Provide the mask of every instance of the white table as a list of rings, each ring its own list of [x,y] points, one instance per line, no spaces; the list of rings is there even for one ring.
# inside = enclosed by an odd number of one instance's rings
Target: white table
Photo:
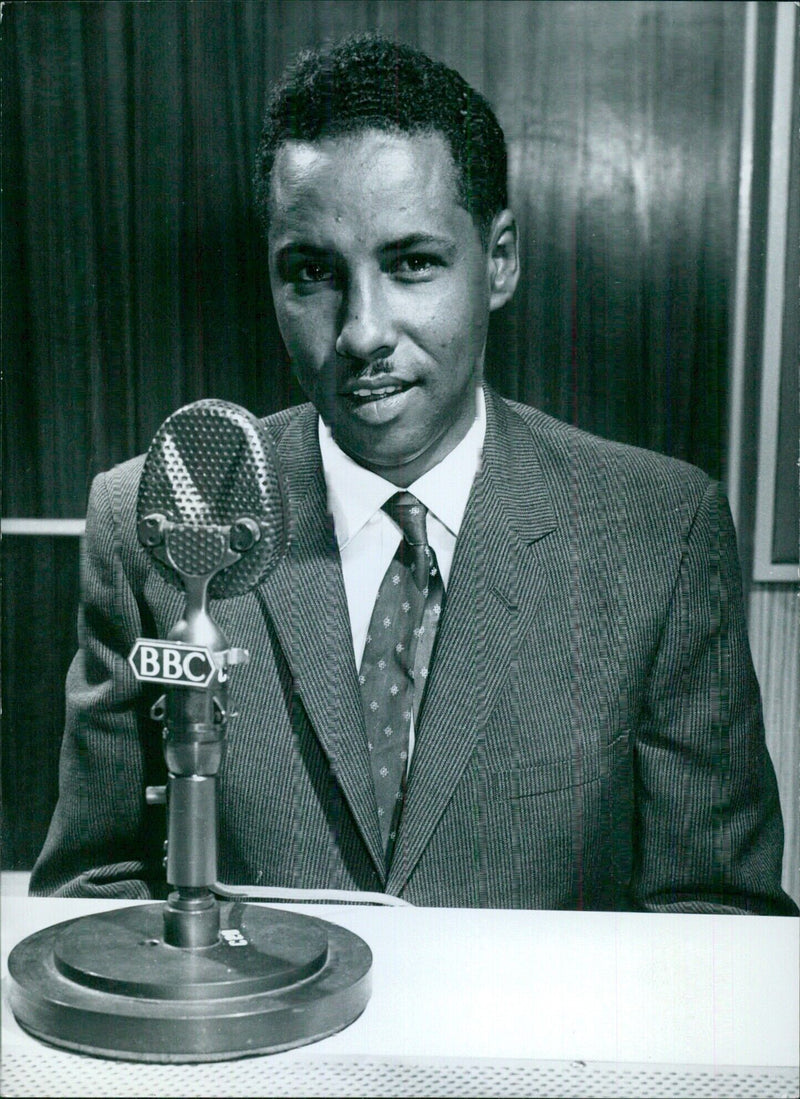
[[[3,1095],[413,1095],[571,1095],[790,1096],[798,1094],[800,920],[785,918],[427,909],[318,905],[287,906],[343,925],[366,939],[374,954],[372,997],[363,1015],[349,1028],[318,1043],[283,1053],[220,1064],[163,1066],[104,1061],[44,1046],[19,1029],[7,1005],[7,954],[20,939],[45,926],[91,912],[119,906],[123,903],[5,897],[2,904],[3,996],[2,1037]]]

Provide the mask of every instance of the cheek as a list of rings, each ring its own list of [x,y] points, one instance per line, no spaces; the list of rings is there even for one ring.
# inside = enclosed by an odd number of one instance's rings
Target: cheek
[[[420,321],[430,339],[430,346],[435,346],[443,350],[463,351],[481,342],[485,334],[486,324],[484,318],[489,316],[484,283],[478,274],[474,274],[468,282],[459,280],[457,284],[444,288],[429,305]]]
[[[417,309],[414,328],[421,342],[438,355],[456,352],[458,348],[463,347],[471,326],[461,298],[455,294],[440,294],[435,301],[426,303],[424,308]]]
[[[331,305],[320,298],[301,300],[287,296],[276,301],[276,315],[280,331],[288,350],[294,357],[298,355],[313,361],[314,365],[326,357],[334,322],[335,312]]]
[[[427,330],[429,334],[428,346],[448,369],[448,374],[456,374],[472,365],[477,352],[482,347],[483,335],[473,311],[464,308],[464,302],[457,298],[444,304],[432,318]]]

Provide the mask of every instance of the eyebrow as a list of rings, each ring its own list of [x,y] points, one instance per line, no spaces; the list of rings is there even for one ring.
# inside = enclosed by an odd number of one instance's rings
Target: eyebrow
[[[431,247],[439,249],[451,255],[456,251],[457,245],[452,239],[426,233],[412,233],[398,239],[389,241],[380,247],[380,253],[406,252],[421,247]],[[330,258],[333,254],[332,250],[301,241],[289,241],[278,250],[276,258],[279,262],[285,258],[294,255],[299,255],[324,258]]]
[[[313,256],[326,257],[331,255],[331,250],[322,247],[300,242],[291,241],[280,247],[276,255],[278,260],[291,255],[298,254],[306,256]]]
[[[394,241],[389,242],[380,249],[385,252],[409,251],[421,247],[434,247],[452,254],[456,249],[456,242],[449,238],[423,233],[413,233]]]

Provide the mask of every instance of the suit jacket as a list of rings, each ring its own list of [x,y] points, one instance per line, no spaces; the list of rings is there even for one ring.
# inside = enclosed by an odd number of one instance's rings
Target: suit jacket
[[[401,827],[391,868],[385,875],[341,569],[329,514],[312,406],[289,410],[267,419],[288,479],[291,548],[287,558],[253,592],[214,603],[212,611],[232,644],[250,650],[250,664],[234,669],[231,688],[240,716],[230,723],[220,786],[220,880],[228,883],[382,890],[423,905],[792,913],[796,909],[780,888],[782,825],[774,775],[765,746],[758,688],[747,642],[733,527],[719,487],[697,469],[655,454],[598,439],[489,393],[484,454],[459,535],[425,703],[419,719]],[[145,805],[144,785],[165,779],[159,730],[147,714],[155,693],[138,685],[125,659],[137,636],[164,636],[181,614],[182,594],[165,582],[135,539],[135,507],[141,458],[96,478],[88,509],[79,651],[70,670],[58,806],[32,881],[32,892],[146,897],[163,894],[162,824]]]

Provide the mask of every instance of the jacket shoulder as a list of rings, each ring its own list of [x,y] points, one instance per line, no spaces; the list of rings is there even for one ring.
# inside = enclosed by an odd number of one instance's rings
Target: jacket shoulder
[[[666,498],[685,501],[688,497],[697,503],[713,483],[712,479],[701,469],[682,460],[632,445],[606,439],[558,420],[534,408],[514,401],[503,400],[510,413],[519,417],[529,430],[535,451],[549,480],[565,477],[599,490],[612,491],[615,484],[639,495],[646,494],[662,501]]]
[[[275,443],[279,442],[289,427],[295,422],[310,417],[316,421],[317,413],[313,405],[307,402],[302,404],[281,410],[260,420],[267,429]]]

